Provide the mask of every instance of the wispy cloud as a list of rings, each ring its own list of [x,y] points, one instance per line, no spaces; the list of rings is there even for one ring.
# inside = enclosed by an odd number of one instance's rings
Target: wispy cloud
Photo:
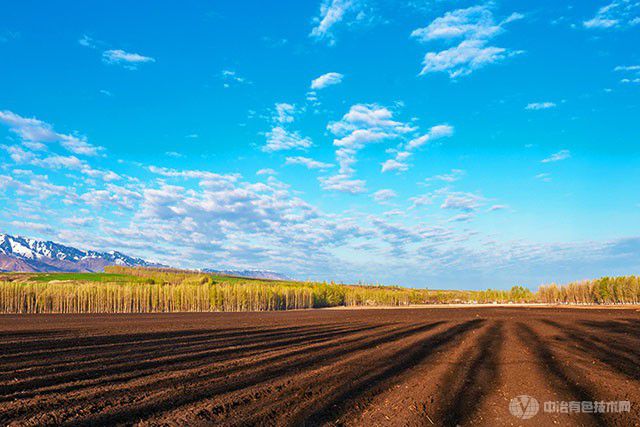
[[[409,165],[403,161],[403,157],[407,157],[408,156],[403,156],[399,158],[402,160],[398,160],[398,156],[394,159],[388,159],[381,164],[381,172],[385,173],[386,172],[396,171],[401,172],[407,171],[409,169]]]
[[[624,26],[633,26],[640,20],[637,14],[640,12],[640,3],[629,0],[617,0],[599,8],[594,17],[588,20],[583,21],[583,26],[588,29],[601,29],[618,28]]]
[[[95,42],[92,38],[85,34],[78,40],[78,43],[82,46],[94,49],[97,47]]]
[[[640,65],[631,65],[629,66],[616,66],[614,69],[614,71],[636,71],[640,72]]]
[[[619,81],[622,83],[640,83],[640,65],[629,65],[625,66],[616,66],[613,71],[620,72],[626,76]]]
[[[271,129],[266,135],[266,144],[263,148],[263,151],[270,152],[294,149],[307,148],[312,145],[312,140],[307,137],[302,137],[299,132],[289,131],[279,125]]]
[[[333,181],[342,183],[346,181],[352,182],[350,178],[355,172],[353,165],[357,162],[357,153],[367,145],[374,144],[396,139],[415,130],[413,126],[394,119],[392,110],[376,104],[357,104],[351,106],[348,112],[338,121],[329,124],[328,128],[336,137],[332,143],[336,148],[336,159],[339,165],[339,172],[333,180],[326,178],[322,188],[329,189],[352,188],[352,186],[332,185]],[[361,185],[355,187],[364,188],[364,180]]]
[[[313,144],[310,138],[301,136],[299,132],[288,129],[289,125],[294,122],[296,115],[300,113],[295,105],[287,103],[276,103],[272,111],[270,120],[272,124],[271,130],[266,133],[266,145],[261,149],[266,152],[270,152],[294,149],[308,148]]]
[[[541,110],[554,108],[556,107],[556,103],[546,101],[548,102],[536,102],[527,104],[525,107],[526,110]]]
[[[397,193],[394,191],[390,189],[382,189],[373,193],[372,197],[376,202],[381,203],[397,197]]]
[[[321,162],[307,157],[298,156],[294,157],[287,157],[284,162],[288,165],[300,165],[304,166],[308,169],[314,169],[325,170],[334,166],[333,164]]]
[[[488,211],[492,212],[497,211],[505,210],[509,208],[508,207],[507,205],[496,204],[489,207]]]
[[[395,157],[382,163],[382,172],[395,171],[402,172],[408,170],[409,166],[407,161],[412,155],[415,150],[427,144],[439,139],[452,136],[454,132],[454,128],[451,126],[446,124],[442,124],[431,127],[428,132],[412,139],[405,143],[402,149],[396,151]]]
[[[308,36],[319,41],[324,41],[331,45],[335,44],[336,39],[334,34],[336,26],[340,23],[350,26],[357,23],[363,23],[371,21],[364,9],[364,0],[322,0],[319,15],[313,19],[314,26]]]
[[[571,154],[569,150],[564,149],[560,151],[555,153],[548,157],[540,161],[543,163],[547,163],[561,161],[567,159],[571,157]]]
[[[223,87],[228,88],[235,84],[239,85],[242,84],[250,84],[251,82],[244,77],[240,76],[237,72],[233,70],[226,69],[221,72],[221,78],[223,82]]]
[[[335,72],[330,72],[325,74],[324,74],[315,79],[311,83],[311,89],[316,90],[320,90],[332,85],[336,85],[342,82],[344,76],[342,74]]]
[[[483,197],[472,193],[458,192],[454,192],[449,194],[448,194],[446,198],[440,207],[443,209],[449,209],[460,210],[466,212],[471,212],[476,210],[481,205],[484,200]]]
[[[320,177],[319,180],[322,188],[326,190],[342,192],[353,194],[357,194],[366,192],[366,183],[364,180],[356,179],[352,179],[350,175],[342,174],[325,177]]]
[[[441,138],[448,137],[452,136],[454,132],[454,128],[451,126],[446,124],[442,124],[431,127],[427,133],[417,138],[413,139],[406,144],[405,149],[411,151],[416,149],[430,142]]]
[[[66,149],[76,154],[85,155],[97,155],[101,148],[91,144],[83,137],[70,134],[65,134],[54,131],[51,125],[35,118],[26,118],[7,110],[0,111],[0,123],[3,123],[9,127],[10,131],[19,136],[24,144],[32,148],[41,150],[45,148],[45,144],[56,142]]]
[[[264,169],[259,169],[255,174],[260,176],[263,175],[277,175],[277,173],[274,169],[270,168],[262,168]]]
[[[277,103],[275,106],[275,113],[273,119],[276,122],[280,124],[290,123],[294,121],[297,111],[295,105],[287,103]]]
[[[436,72],[447,72],[452,79],[467,75],[489,64],[497,62],[522,52],[506,48],[488,45],[491,39],[505,31],[504,26],[509,23],[522,19],[524,15],[517,13],[513,13],[506,18],[499,22],[495,22],[491,6],[484,5],[451,11],[433,21],[426,27],[416,29],[412,32],[411,36],[424,43],[436,40],[443,40],[447,42],[462,39],[457,45],[437,52],[428,52],[424,58],[420,75]]]
[[[431,177],[424,180],[428,182],[431,181],[440,181],[447,182],[451,183],[459,180],[465,175],[465,171],[460,169],[452,169],[450,173],[437,175]]]
[[[121,65],[129,69],[136,69],[138,64],[147,63],[151,63],[156,62],[154,58],[146,56],[136,53],[132,53],[119,49],[103,51],[102,57],[104,62],[110,64],[116,64]]]
[[[535,176],[535,179],[545,182],[551,182],[552,178],[550,173],[540,173]]]

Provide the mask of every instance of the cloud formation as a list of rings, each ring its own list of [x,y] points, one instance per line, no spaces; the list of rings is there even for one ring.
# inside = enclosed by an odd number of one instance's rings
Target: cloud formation
[[[357,13],[359,10],[359,0],[323,0],[320,6],[320,12],[318,17],[314,18],[315,25],[308,36],[317,40],[325,40],[331,45],[335,43],[335,39],[333,31],[335,26],[353,14],[356,20],[358,17]]]
[[[321,162],[307,157],[298,156],[294,157],[288,157],[284,160],[287,165],[302,165],[309,169],[315,169],[324,170],[333,167],[333,164]]]
[[[93,156],[97,154],[102,148],[89,144],[86,138],[70,134],[66,134],[55,132],[52,126],[47,123],[35,118],[26,118],[8,110],[0,111],[0,122],[8,126],[11,132],[17,135],[25,145],[33,149],[40,150],[44,150],[49,143],[58,143],[67,150],[76,154]]]
[[[536,102],[527,104],[525,107],[526,110],[541,110],[554,108],[556,107],[556,103],[546,101],[548,102]]]
[[[129,69],[136,69],[138,64],[155,62],[154,58],[146,56],[136,53],[132,53],[124,51],[120,49],[113,50],[107,50],[103,52],[102,57],[104,62],[110,64],[115,64],[122,65]]]
[[[311,139],[307,137],[302,137],[299,132],[289,131],[282,127],[276,126],[266,133],[266,144],[263,148],[263,151],[270,152],[294,149],[302,149],[310,147],[312,143]]]
[[[495,21],[490,4],[451,11],[431,22],[428,26],[416,29],[411,33],[412,37],[423,43],[439,40],[449,43],[461,40],[457,45],[435,52],[428,52],[424,57],[420,75],[437,72],[446,72],[451,79],[468,75],[490,64],[498,62],[508,57],[522,53],[520,51],[489,45],[490,40],[505,31],[504,26],[509,23],[522,19],[523,15],[519,13],[513,13],[499,22]]]
[[[571,157],[571,154],[569,150],[565,149],[555,153],[548,157],[540,161],[543,163],[547,163],[561,161],[567,159]]]
[[[372,196],[375,201],[379,203],[385,202],[389,200],[397,197],[397,193],[394,191],[390,189],[382,189],[377,191],[372,195]]]
[[[323,89],[329,86],[336,85],[341,83],[344,76],[342,74],[335,72],[330,72],[320,76],[312,81],[310,87],[314,90],[318,90]]]
[[[632,26],[637,24],[640,20],[640,3],[632,0],[617,0],[599,8],[594,17],[590,19],[583,21],[584,28],[591,29],[600,29],[619,28],[625,26]]]

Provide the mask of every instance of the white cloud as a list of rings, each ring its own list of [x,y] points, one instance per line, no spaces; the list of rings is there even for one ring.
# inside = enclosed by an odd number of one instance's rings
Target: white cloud
[[[463,177],[466,171],[459,169],[452,169],[450,173],[437,175],[426,179],[427,182],[436,180],[440,181],[449,182],[453,182],[457,181]]]
[[[14,227],[18,227],[27,229],[36,232],[40,232],[50,234],[54,232],[54,229],[50,226],[45,224],[33,222],[25,221],[12,221],[11,223]]]
[[[320,76],[312,81],[310,87],[314,90],[318,90],[323,89],[329,86],[334,85],[341,83],[344,76],[342,74],[335,72],[330,72]]]
[[[467,222],[473,219],[473,215],[469,213],[461,213],[449,218],[448,222]]]
[[[640,76],[640,65],[631,65],[627,66],[615,66],[614,71],[626,73],[632,73],[632,76],[623,78],[619,81],[622,83],[640,83],[640,77],[633,77],[633,75]]]
[[[445,137],[449,137],[453,135],[454,129],[452,126],[444,124],[440,125],[437,125],[430,128],[429,132],[417,138],[413,139],[406,144],[405,149],[408,151],[410,151],[420,147],[428,142]]]
[[[397,197],[397,193],[394,191],[390,189],[382,189],[377,191],[372,195],[372,196],[375,201],[379,203],[388,201],[389,200]]]
[[[513,13],[501,22],[495,22],[490,4],[451,11],[433,21],[426,27],[416,29],[410,35],[424,43],[436,40],[452,41],[462,39],[457,45],[437,52],[428,52],[423,59],[420,75],[436,72],[447,72],[452,79],[470,74],[474,71],[508,57],[521,53],[510,49],[488,45],[489,40],[505,31],[503,25],[522,19],[524,15],[517,13]]]
[[[287,157],[285,161],[286,165],[302,165],[309,169],[317,169],[324,170],[333,167],[333,164],[321,162],[307,157],[298,156],[296,157]]]
[[[449,209],[460,210],[466,212],[471,212],[476,210],[481,204],[484,199],[483,197],[470,193],[460,192],[455,192],[447,195],[446,199],[444,201],[441,206],[442,209]]]
[[[583,26],[588,29],[602,29],[617,28],[628,25],[633,27],[640,19],[636,14],[640,9],[640,3],[628,0],[617,0],[599,8],[595,16],[592,18],[583,22]]]
[[[544,182],[549,182],[552,180],[551,175],[552,174],[546,173],[540,173],[535,176],[535,179],[540,180]]]
[[[277,175],[277,173],[274,169],[268,168],[262,168],[264,169],[259,169],[256,173],[256,175],[271,175],[269,176]]]
[[[407,163],[402,162],[395,159],[389,159],[382,163],[381,172],[400,171],[402,172],[408,170],[409,167]]]
[[[119,49],[113,50],[108,50],[104,52],[102,56],[104,62],[111,64],[118,64],[123,65],[127,68],[131,69],[135,69],[137,64],[146,63],[150,63],[155,62],[155,59],[151,57],[140,55],[141,54],[127,52]]]
[[[640,65],[633,65],[629,66],[616,66],[614,69],[614,71],[640,71]]]
[[[615,19],[608,19],[600,17],[595,17],[591,19],[583,22],[583,25],[587,28],[608,28],[616,26],[620,22]]]
[[[88,143],[85,138],[67,134],[63,134],[55,132],[51,125],[35,118],[26,118],[7,110],[0,111],[0,122],[9,126],[10,130],[21,138],[22,142],[30,147],[38,147],[38,149],[44,149],[44,144],[47,143],[57,142],[66,149],[76,154],[85,155],[95,155],[102,149]]]
[[[508,206],[506,205],[495,204],[497,205],[493,205],[488,209],[490,212],[504,210],[508,209]]]
[[[382,163],[381,173],[382,172],[396,171],[401,172],[408,170],[409,166],[407,161],[413,153],[413,151],[432,141],[445,137],[449,137],[453,135],[454,130],[452,126],[444,124],[431,127],[427,133],[412,139],[404,145],[404,150],[400,150],[396,151],[395,159],[389,159]]]
[[[53,169],[59,169],[63,168],[68,169],[81,169],[86,166],[86,163],[74,156],[65,156],[55,155],[53,156],[49,156],[35,162],[36,165]]]
[[[294,105],[286,103],[276,103],[275,105],[276,113],[274,119],[276,122],[281,124],[290,123],[294,121],[295,115],[297,111]]]
[[[250,84],[251,82],[245,78],[241,76],[235,71],[226,69],[221,72],[221,77],[223,81],[223,87],[228,88],[233,84]]]
[[[412,210],[422,206],[428,205],[433,203],[434,199],[434,195],[432,194],[424,194],[422,195],[416,196],[409,198],[410,203],[411,201],[411,205],[408,210]]]
[[[390,134],[400,134],[412,131],[415,129],[401,122],[393,120],[393,112],[387,108],[374,104],[357,104],[350,107],[349,113],[346,113],[340,121],[332,123],[328,126],[329,130],[335,134],[342,134],[354,131],[360,129],[370,129],[377,130],[381,129]]]
[[[310,138],[301,136],[298,132],[289,131],[280,126],[276,126],[269,131],[266,135],[267,144],[263,147],[263,151],[270,152],[293,149],[309,148],[313,143]]]
[[[96,48],[96,44],[94,40],[90,37],[85,34],[78,41],[78,43],[82,46],[92,48]]]
[[[386,139],[393,138],[396,136],[392,133],[388,133],[382,130],[370,129],[355,129],[350,133],[343,137],[334,139],[334,145],[340,147],[345,147],[353,149],[359,149],[364,147],[365,145],[382,141]]]
[[[19,163],[29,163],[34,160],[36,156],[30,151],[25,150],[21,147],[14,145],[6,146],[8,145],[2,145],[1,148],[8,152],[10,157],[14,162]]]
[[[332,143],[336,148],[336,159],[339,165],[339,171],[335,178],[337,182],[353,181],[346,179],[355,173],[353,166],[356,162],[356,156],[358,151],[371,144],[378,143],[388,140],[394,140],[416,129],[412,126],[393,119],[393,112],[388,108],[374,104],[354,104],[340,121],[330,123],[327,127],[336,137]],[[333,185],[331,180],[328,184],[322,186],[326,189],[336,189],[343,186]]]
[[[480,39],[490,38],[503,31],[502,27],[494,22],[493,15],[490,9],[486,6],[476,6],[465,9],[460,9],[445,13],[445,15],[434,20],[427,27],[416,29],[410,35],[424,42],[436,39],[471,38]]]
[[[560,151],[555,153],[548,157],[540,161],[543,163],[555,162],[560,161],[567,159],[571,157],[571,154],[569,150],[564,149]]]
[[[355,13],[359,8],[359,0],[323,0],[320,6],[320,13],[318,17],[314,18],[315,25],[309,35],[311,37],[317,40],[327,40],[331,44],[335,44],[335,39],[333,33],[334,26],[344,20],[347,15]]]
[[[391,110],[374,104],[357,104],[352,106],[340,121],[329,124],[328,129],[338,137],[333,142],[334,146],[343,148],[336,152],[339,162],[343,167],[343,160],[352,163],[356,152],[369,144],[376,143],[389,139],[393,139],[413,130],[412,127],[393,119],[393,114]]]
[[[546,101],[548,102],[536,102],[527,104],[525,107],[526,110],[542,110],[546,109],[555,108],[556,107],[556,103]]]
[[[422,75],[434,72],[447,72],[451,78],[469,75],[473,72],[485,66],[499,61],[505,58],[508,54],[507,49],[493,46],[486,46],[487,42],[484,40],[467,40],[462,42],[457,46],[438,52],[430,52],[426,54],[423,63],[423,67],[420,73]]]
[[[355,179],[351,179],[350,175],[340,174],[331,176],[318,178],[322,188],[326,190],[344,192],[352,194],[357,194],[366,192],[366,182],[363,180]]]

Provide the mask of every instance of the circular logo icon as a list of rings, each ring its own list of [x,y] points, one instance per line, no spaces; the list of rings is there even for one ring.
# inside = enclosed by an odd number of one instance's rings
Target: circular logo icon
[[[511,399],[509,405],[509,410],[512,415],[516,417],[524,420],[529,419],[533,417],[538,413],[539,409],[539,403],[534,397],[527,395],[520,395]]]

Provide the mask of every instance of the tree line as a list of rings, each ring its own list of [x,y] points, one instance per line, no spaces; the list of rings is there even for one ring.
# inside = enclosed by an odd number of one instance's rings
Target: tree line
[[[56,275],[32,276],[27,275],[18,280],[0,275],[0,312],[9,313],[130,313],[240,311],[267,311],[346,306],[400,306],[453,303],[532,303],[599,304],[638,303],[640,299],[640,286],[637,276],[604,278],[561,285],[542,285],[535,294],[523,286],[515,286],[508,290],[491,289],[478,291],[412,289],[390,286],[345,285],[332,283],[302,282],[241,278],[204,274],[197,272],[177,270],[133,268],[115,266],[106,268],[105,276],[96,276],[96,281],[88,281],[85,274],[81,280],[55,280]]]

